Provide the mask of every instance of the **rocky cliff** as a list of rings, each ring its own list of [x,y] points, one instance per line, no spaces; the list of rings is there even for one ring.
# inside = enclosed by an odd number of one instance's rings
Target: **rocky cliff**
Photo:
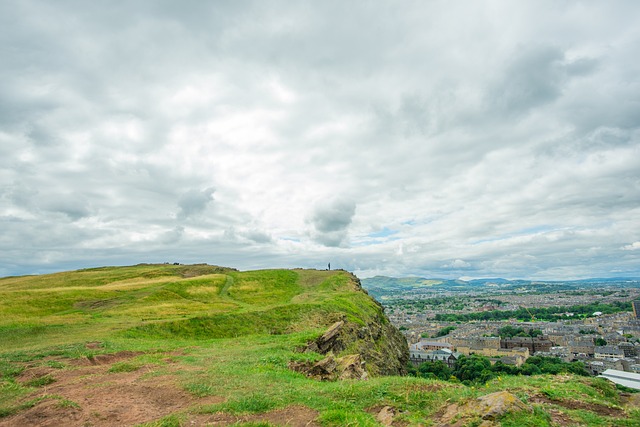
[[[354,291],[366,294],[371,305],[375,307],[372,314],[359,319],[351,319],[344,314],[314,341],[309,343],[304,350],[328,355],[325,359],[312,366],[297,366],[298,370],[306,371],[309,375],[320,379],[351,378],[364,379],[369,375],[402,375],[406,373],[405,368],[409,359],[409,353],[407,341],[397,328],[392,325],[384,313],[383,307],[362,288],[359,280],[356,276],[349,274],[352,287]],[[346,363],[345,360],[354,361],[362,366],[360,370],[351,363]]]

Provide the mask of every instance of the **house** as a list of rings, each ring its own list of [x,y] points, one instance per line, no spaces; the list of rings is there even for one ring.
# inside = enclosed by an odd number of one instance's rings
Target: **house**
[[[529,349],[529,353],[533,354],[538,351],[543,351],[541,352],[549,351],[553,345],[551,341],[545,338],[541,337],[520,337],[516,336],[514,337],[501,339],[500,343],[500,347],[506,349],[520,348],[525,347]]]
[[[446,364],[450,368],[454,366],[461,354],[445,348],[446,349],[432,350],[428,351],[410,350],[410,361],[413,365],[417,366],[423,363],[441,361]]]
[[[438,341],[433,341],[421,339],[418,343],[412,345],[411,347],[415,347],[416,350],[427,351],[445,349],[451,350],[452,346],[450,343]]]
[[[594,350],[594,355],[595,359],[605,359],[614,358],[618,359],[625,358],[624,351],[616,346],[596,346]]]

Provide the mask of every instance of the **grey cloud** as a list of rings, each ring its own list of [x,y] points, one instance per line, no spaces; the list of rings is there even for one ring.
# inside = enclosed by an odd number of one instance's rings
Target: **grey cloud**
[[[9,198],[15,206],[35,212],[42,212],[59,213],[63,214],[72,220],[77,220],[91,215],[91,209],[87,201],[83,196],[65,191],[61,191],[44,187],[36,188],[21,184],[10,186],[10,188],[7,192]]]
[[[353,201],[343,200],[338,199],[327,203],[321,203],[315,209],[310,219],[310,221],[314,229],[313,237],[315,241],[326,246],[338,247],[344,243],[347,236],[348,228],[352,221],[355,212],[356,206]]]
[[[577,58],[576,60],[570,61],[566,63],[565,67],[567,74],[574,76],[586,76],[591,74],[597,69],[600,64],[599,60],[595,58]]]
[[[176,244],[184,236],[185,228],[181,226],[174,227],[174,229],[167,231],[160,236],[160,242],[164,244]]]
[[[540,47],[525,47],[515,54],[511,62],[506,68],[503,77],[498,81],[489,95],[492,99],[492,102],[500,111],[515,115],[526,112],[533,108],[546,104],[558,98],[562,89],[562,84],[567,75],[564,64],[564,55],[561,50],[548,46]]]
[[[184,219],[203,212],[211,201],[213,200],[213,195],[215,191],[213,188],[207,188],[203,190],[189,190],[181,195],[178,201],[179,210],[178,217]]]
[[[268,243],[272,242],[272,237],[268,234],[258,230],[249,230],[243,234],[246,238],[254,242],[259,243]]]
[[[635,21],[640,5],[635,2],[607,3],[501,2],[488,7],[483,3],[457,4],[426,2],[364,4],[329,1],[320,3],[260,2],[97,2],[0,1],[0,46],[4,55],[0,68],[0,249],[0,275],[88,265],[175,260],[171,254],[182,253],[180,262],[207,261],[245,268],[256,266],[316,266],[325,258],[363,274],[384,270],[395,274],[544,276],[611,275],[614,271],[637,271],[639,251],[624,249],[640,240],[637,227],[639,179],[640,44]],[[391,237],[367,238],[372,230],[397,230]],[[463,270],[452,264],[458,259],[471,264]],[[332,199],[336,193],[349,195],[349,201]]]
[[[262,244],[272,243],[273,241],[272,237],[267,233],[263,231],[256,229],[246,229],[243,227],[229,227],[224,232],[224,237],[230,241],[239,242],[248,242]]]

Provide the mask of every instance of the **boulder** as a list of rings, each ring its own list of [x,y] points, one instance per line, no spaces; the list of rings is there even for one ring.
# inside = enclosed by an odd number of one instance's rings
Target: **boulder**
[[[376,416],[377,421],[384,426],[392,426],[394,417],[395,417],[395,409],[389,406],[385,406],[380,410]]]
[[[345,323],[342,319],[329,327],[325,333],[315,341],[319,353],[325,354],[331,351],[332,352],[337,353],[343,349],[344,345],[339,340],[341,332]]]
[[[527,411],[531,412],[532,408],[522,402],[514,395],[506,391],[500,391],[483,396],[465,403],[461,405],[453,404],[446,408],[444,415],[441,417],[439,426],[443,427],[447,426],[456,427],[464,426],[475,422],[484,427],[489,427],[495,425],[494,421],[509,412]]]
[[[316,363],[304,373],[309,377],[323,381],[331,380],[335,379],[336,375],[336,369],[338,365],[332,354],[330,354],[320,361]]]
[[[531,408],[525,404],[513,394],[506,391],[500,391],[483,396],[477,399],[477,407],[481,414],[481,418],[484,420],[494,420],[508,412],[527,411],[531,411]]]

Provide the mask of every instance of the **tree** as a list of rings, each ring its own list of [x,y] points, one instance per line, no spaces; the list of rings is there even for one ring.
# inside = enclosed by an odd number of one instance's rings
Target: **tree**
[[[521,367],[521,373],[524,375],[535,375],[540,374],[543,372],[541,370],[537,365],[526,362]]]
[[[434,336],[434,338],[444,336],[448,334],[452,331],[456,329],[458,329],[454,326],[448,326],[439,330]]]
[[[605,346],[607,345],[607,341],[604,339],[600,337],[596,337],[598,338],[595,338],[594,343],[597,346]]]
[[[462,356],[457,361],[454,371],[454,375],[461,381],[467,384],[479,381],[484,378],[488,378],[488,374],[482,372],[486,370],[491,371],[491,364],[488,358],[474,355],[468,357]]]
[[[437,360],[439,361],[421,363],[418,368],[418,376],[425,378],[436,378],[442,380],[448,380],[451,376],[453,372],[444,362]]]

